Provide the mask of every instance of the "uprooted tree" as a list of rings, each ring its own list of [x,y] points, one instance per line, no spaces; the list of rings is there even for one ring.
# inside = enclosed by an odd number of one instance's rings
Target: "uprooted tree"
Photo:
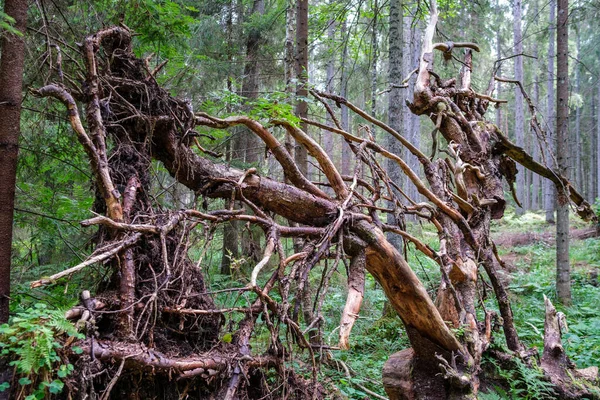
[[[132,52],[132,33],[124,26],[108,28],[86,38],[80,48],[87,76],[84,86],[51,84],[33,91],[37,96],[55,98],[65,104],[72,127],[88,157],[97,188],[96,217],[82,222],[83,226],[99,225],[97,248],[85,263],[32,283],[32,287],[49,284],[98,262],[110,263],[113,272],[109,283],[91,297],[85,292],[81,305],[68,313],[69,318],[84,320],[88,329],[81,356],[72,353],[80,383],[67,387],[73,397],[104,393],[103,398],[148,397],[178,398],[183,393],[195,398],[323,398],[323,389],[318,380],[318,362],[327,362],[319,336],[301,327],[320,328],[321,307],[334,266],[325,270],[313,300],[305,286],[312,270],[322,259],[349,260],[347,301],[340,320],[339,344],[346,348],[364,295],[365,269],[376,278],[405,327],[412,347],[391,356],[383,370],[384,387],[390,398],[476,398],[482,375],[480,365],[495,328],[502,328],[509,353],[493,353],[505,363],[516,357],[530,364],[537,363],[536,351],[522,346],[515,329],[509,298],[497,271],[503,266],[490,236],[490,224],[503,216],[506,203],[501,180],[514,184],[517,162],[555,183],[562,203],[571,201],[584,220],[596,219],[590,207],[564,177],[535,160],[483,117],[490,104],[503,102],[487,93],[475,93],[470,84],[473,43],[433,43],[437,17],[436,4],[432,2],[411,107],[413,113],[429,117],[435,124],[433,154],[426,155],[391,128],[340,96],[314,91],[310,93],[326,110],[335,126],[307,119],[301,120],[330,134],[342,135],[355,155],[354,175],[344,177],[318,143],[300,129],[296,119],[272,119],[265,124],[246,116],[217,117],[194,111],[190,103],[170,96],[157,82],[147,60],[136,58]],[[191,235],[200,231],[209,242],[217,226],[233,219],[263,228],[265,240],[262,258],[254,267],[249,284],[236,290],[256,299],[248,308],[221,308],[206,289],[201,261],[194,263],[188,256]],[[284,170],[285,183],[258,174],[256,168],[243,171],[215,161],[216,155],[199,146],[197,128],[227,129],[241,124],[257,135]],[[585,385],[574,384],[580,375],[568,361],[561,344],[559,324],[553,306],[547,301],[545,346],[541,366],[561,398],[578,398],[589,394]],[[212,202],[209,210],[159,211],[149,193],[151,160],[160,161],[173,177],[204,199],[226,199]],[[426,182],[401,158],[376,142],[367,126],[354,133],[342,130],[331,104],[343,105],[396,139],[421,162]],[[434,302],[399,250],[390,245],[384,232],[394,232],[438,264],[443,278]],[[314,158],[327,181],[313,182],[303,175],[286,149],[269,129],[275,126],[283,128]],[[442,80],[433,70],[434,49],[451,56],[456,48],[466,48],[459,79]],[[404,215],[413,215],[436,226],[440,244],[437,251],[404,230]],[[385,158],[396,163],[427,201],[418,203],[404,195],[399,183],[391,181],[382,165]],[[500,312],[484,309],[479,320],[481,269],[488,275]],[[297,347],[308,353],[313,376],[308,379],[292,372],[288,363]],[[270,330],[269,348],[261,355],[251,352],[251,337],[258,321]],[[219,341],[225,313],[243,314],[231,341]],[[295,254],[285,254],[282,237],[302,238]],[[384,212],[396,215],[396,225],[381,222]],[[267,371],[274,371],[278,384],[269,386],[265,378]],[[545,137],[533,114],[533,127],[540,138]],[[245,207],[213,209],[213,205],[241,204]],[[105,367],[114,371],[112,380],[100,373]],[[271,258],[278,259],[276,269],[266,268]],[[78,101],[85,107],[85,119],[80,118]],[[313,303],[312,310],[298,310]]]

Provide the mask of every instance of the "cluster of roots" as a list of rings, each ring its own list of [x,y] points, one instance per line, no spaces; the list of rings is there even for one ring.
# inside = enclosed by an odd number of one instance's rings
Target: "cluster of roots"
[[[105,36],[99,36],[97,54],[99,109],[107,140],[111,144],[108,156],[108,165],[115,188],[123,195],[123,223],[133,226],[151,226],[156,228],[154,232],[144,232],[109,262],[111,272],[93,298],[84,300],[69,316],[76,320],[85,315],[86,339],[79,345],[85,350],[82,355],[70,354],[76,371],[66,384],[65,398],[160,399],[229,399],[323,398],[323,389],[313,380],[304,378],[286,367],[291,357],[279,341],[277,328],[271,325],[274,342],[264,354],[252,354],[249,343],[258,314],[270,312],[260,302],[242,311],[242,318],[224,327],[226,319],[206,289],[203,264],[194,264],[188,256],[190,243],[199,241],[208,247],[217,226],[183,215],[180,211],[165,212],[150,195],[152,158],[164,150],[160,137],[191,145],[196,137],[194,115],[189,103],[172,97],[158,85],[145,60],[136,58],[131,51],[130,34],[126,29],[117,28]],[[95,240],[98,253],[128,241],[134,232],[100,224]],[[100,215],[108,211],[99,187],[94,210]],[[94,105],[86,95],[84,87],[82,99],[88,102],[88,118]],[[226,331],[236,331],[232,338],[222,339]]]

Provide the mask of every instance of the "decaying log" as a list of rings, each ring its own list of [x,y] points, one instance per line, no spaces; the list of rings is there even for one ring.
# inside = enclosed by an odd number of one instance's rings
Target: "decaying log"
[[[598,367],[594,366],[581,370],[577,370],[574,365],[568,357],[562,343],[562,332],[568,330],[564,313],[558,312],[550,300],[544,295],[545,312],[544,335],[544,348],[540,365],[545,374],[553,384],[555,390],[562,399],[571,399],[594,398],[594,395],[590,392],[586,386],[577,380],[582,380],[587,381],[591,384],[598,384]]]

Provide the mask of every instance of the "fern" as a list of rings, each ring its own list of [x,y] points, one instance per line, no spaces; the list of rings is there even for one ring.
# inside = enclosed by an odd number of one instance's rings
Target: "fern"
[[[60,310],[51,310],[44,304],[36,304],[35,306],[19,313],[13,317],[10,324],[4,324],[0,326],[0,356],[10,359],[10,365],[15,367],[16,374],[20,377],[18,383],[26,389],[21,393],[29,393],[28,399],[45,398],[46,393],[60,393],[64,384],[60,379],[54,379],[53,375],[57,374],[59,378],[65,378],[74,369],[70,364],[64,365],[58,353],[62,347],[59,339],[63,336],[82,338],[75,327],[64,317],[64,313]],[[9,389],[7,385],[0,386],[0,392]]]
[[[513,358],[512,368],[508,369],[502,368],[493,358],[485,357],[484,362],[493,366],[494,370],[502,380],[506,382],[510,387],[506,395],[511,398],[515,398],[527,400],[537,400],[554,399],[555,397],[553,386],[544,375],[541,369],[537,366],[527,366],[520,358]],[[486,393],[482,398],[491,400],[495,398],[496,393]],[[498,398],[504,398],[502,391],[498,388]]]

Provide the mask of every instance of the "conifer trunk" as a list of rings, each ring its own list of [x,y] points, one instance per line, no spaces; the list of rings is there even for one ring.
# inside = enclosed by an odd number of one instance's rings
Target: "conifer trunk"
[[[402,90],[407,90],[398,87],[403,80],[402,73],[402,60],[403,54],[402,50],[403,36],[403,0],[391,0],[390,5],[389,28],[389,71],[388,71],[390,90],[388,100],[388,122],[390,127],[398,132],[402,132],[404,114],[402,100]],[[388,175],[392,181],[399,184],[402,182],[403,174],[398,164],[391,160],[387,160],[387,167]],[[387,147],[393,154],[401,154],[403,145],[391,135],[386,135]],[[402,239],[399,235],[392,233],[388,233],[387,237],[391,244],[398,249],[402,249]],[[396,224],[396,216],[388,212],[386,219],[389,224]]]
[[[555,26],[556,0],[550,0],[549,5],[549,38],[548,57],[547,80],[547,113],[546,117],[547,125],[547,139],[549,150],[545,155],[547,166],[551,168],[556,168],[552,155],[556,147],[555,124],[555,110],[554,106],[555,96],[554,86],[555,78],[554,70],[555,48]],[[546,222],[551,223],[555,222],[554,214],[556,198],[556,190],[552,182],[546,179],[544,194],[544,206],[546,213]]]
[[[513,32],[514,52],[517,56],[514,59],[514,70],[515,80],[523,82],[523,55],[523,47],[521,27],[522,19],[522,9],[521,0],[514,0],[513,5]],[[524,147],[524,132],[523,128],[524,122],[523,96],[519,87],[515,85],[515,137],[517,146]],[[526,181],[525,177],[526,171],[522,166],[517,166],[518,172],[516,186],[516,194],[523,207],[517,207],[516,211],[518,215],[522,214],[527,206],[526,197]]]
[[[10,283],[12,236],[13,219],[18,150],[18,142],[20,130],[22,87],[25,53],[25,43],[23,37],[7,32],[2,32],[0,67],[0,323],[8,322],[9,314]],[[4,13],[15,20],[14,28],[25,35],[27,19],[27,2],[23,0],[6,0],[4,6]]]
[[[296,95],[305,98],[308,96],[307,84],[308,82],[308,0],[297,0],[296,7],[296,76],[298,80]],[[308,178],[308,154],[306,148],[298,144],[295,147],[295,160],[302,174]],[[303,100],[298,100],[296,104],[296,115],[301,118],[308,118],[308,103]],[[301,123],[301,128],[304,132],[308,132],[308,125],[305,123]]]
[[[556,99],[557,105],[557,157],[559,173],[563,176],[567,176],[569,164],[568,109],[569,90],[568,83],[568,0],[558,0],[557,36],[557,95]],[[566,193],[559,191],[557,201],[557,223],[556,227],[557,241],[557,283],[556,281],[558,299],[564,304],[571,304],[570,266],[569,261],[569,202]]]

